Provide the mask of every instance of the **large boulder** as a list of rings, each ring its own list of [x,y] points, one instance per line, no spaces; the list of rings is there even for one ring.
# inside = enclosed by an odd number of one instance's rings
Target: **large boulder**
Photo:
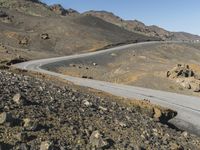
[[[190,69],[189,65],[181,64],[177,64],[177,66],[172,69],[173,70],[167,72],[167,77],[171,79],[176,80],[176,84],[177,82],[178,84],[186,89],[190,89],[194,92],[200,92],[200,74],[199,74],[195,72],[191,69]]]
[[[194,74],[193,70],[189,68],[189,65],[181,64],[177,64],[177,66],[172,69],[172,70],[167,72],[167,77],[173,78],[182,77],[193,77],[194,75]]]

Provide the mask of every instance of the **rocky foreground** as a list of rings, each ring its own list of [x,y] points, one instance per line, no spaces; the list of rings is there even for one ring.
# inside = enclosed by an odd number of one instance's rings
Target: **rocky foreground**
[[[43,150],[94,149],[117,149],[121,150],[126,149],[134,150],[147,149],[172,149],[176,150],[181,149],[200,149],[200,138],[183,131],[178,131],[156,121],[148,115],[136,107],[126,107],[112,99],[103,98],[90,94],[82,93],[68,87],[61,87],[36,78],[0,71],[0,78],[0,149],[7,150],[7,149],[34,150],[38,149]]]

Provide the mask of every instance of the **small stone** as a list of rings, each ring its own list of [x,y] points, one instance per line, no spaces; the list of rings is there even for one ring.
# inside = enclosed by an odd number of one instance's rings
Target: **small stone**
[[[23,132],[20,133],[19,132],[16,136],[16,139],[21,142],[25,142],[26,141],[28,137],[27,133]]]
[[[7,122],[12,122],[13,120],[12,115],[9,113],[4,112],[0,114],[0,124],[3,124]]]
[[[112,56],[118,56],[114,53],[109,54]]]
[[[87,79],[89,77],[85,76],[82,76],[82,78]]]
[[[19,44],[22,45],[28,45],[29,41],[28,38],[24,37],[23,39],[19,41]]]
[[[85,106],[91,106],[93,104],[89,102],[90,101],[84,100],[83,103]]]
[[[46,141],[42,142],[40,146],[40,150],[51,150],[52,148],[52,143],[49,141]]]
[[[108,143],[107,142],[103,140],[102,136],[99,131],[95,131],[91,134],[90,139],[90,143],[93,147],[97,148],[101,148],[107,145]]]
[[[182,134],[185,138],[188,137],[188,132],[184,131]]]
[[[173,150],[183,150],[182,146],[181,146],[176,143],[172,143],[170,149]]]
[[[31,120],[29,118],[25,118],[24,120],[23,118],[24,125],[22,126],[26,127],[29,127],[30,125]]]
[[[93,127],[90,125],[88,128],[89,131],[93,131]]]
[[[36,131],[37,130],[39,126],[37,122],[35,121],[30,120],[29,118],[25,118],[24,120],[23,118],[23,124],[24,122],[23,126],[24,126],[26,130],[31,131]]]
[[[48,34],[47,33],[43,33],[42,35],[41,33],[41,39],[45,40],[50,39]]]
[[[154,117],[155,119],[159,119],[162,115],[162,113],[160,109],[156,108],[154,108]]]
[[[104,107],[100,106],[99,107],[100,110],[107,111],[108,109]]]
[[[93,63],[93,66],[97,66],[98,64],[97,63]]]
[[[13,98],[13,100],[17,105],[18,103],[18,105],[23,103],[23,101],[20,93],[16,94],[15,94]]]
[[[76,65],[74,64],[69,64],[70,67],[76,67]]]
[[[122,127],[127,127],[127,125],[123,122],[119,122],[119,125]]]

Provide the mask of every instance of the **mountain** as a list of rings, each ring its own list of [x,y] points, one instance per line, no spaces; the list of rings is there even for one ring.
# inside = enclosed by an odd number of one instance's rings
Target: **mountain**
[[[85,12],[84,15],[94,16],[102,19],[108,22],[112,23],[125,29],[132,32],[138,33],[151,37],[155,37],[160,38],[163,40],[179,40],[183,41],[200,40],[200,36],[195,35],[183,32],[171,32],[159,27],[154,25],[152,26],[147,26],[143,23],[139,21],[135,20],[124,20],[110,12],[104,11],[87,11],[89,12]]]
[[[0,43],[16,48],[27,49],[30,51],[35,51],[51,53],[55,53],[59,55],[66,55],[74,53],[79,53],[81,52],[98,50],[108,46],[122,44],[138,42],[142,41],[159,40],[156,38],[152,38],[136,33],[130,32],[127,30],[108,22],[96,17],[83,15],[72,9],[64,9],[61,5],[57,5],[49,6],[37,0],[0,0]]]

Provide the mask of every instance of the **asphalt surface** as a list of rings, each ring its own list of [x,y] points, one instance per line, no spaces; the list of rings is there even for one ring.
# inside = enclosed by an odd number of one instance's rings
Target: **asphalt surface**
[[[88,87],[100,90],[114,95],[123,97],[128,98],[132,98],[141,100],[145,99],[150,100],[151,103],[159,105],[174,110],[178,113],[176,117],[170,120],[170,124],[171,123],[180,128],[187,131],[191,132],[200,136],[200,97],[188,96],[174,93],[155,90],[132,86],[116,84],[102,81],[86,79],[68,76],[46,70],[44,66],[47,66],[57,62],[60,62],[66,60],[71,60],[79,58],[87,57],[100,54],[114,51],[121,50],[128,48],[133,48],[138,45],[145,45],[152,44],[160,42],[150,42],[146,43],[141,43],[131,44],[127,45],[100,51],[77,55],[67,56],[54,58],[44,59],[26,62],[14,65],[16,67],[22,69],[34,71],[44,73],[55,76],[59,77],[72,82],[77,85]]]

